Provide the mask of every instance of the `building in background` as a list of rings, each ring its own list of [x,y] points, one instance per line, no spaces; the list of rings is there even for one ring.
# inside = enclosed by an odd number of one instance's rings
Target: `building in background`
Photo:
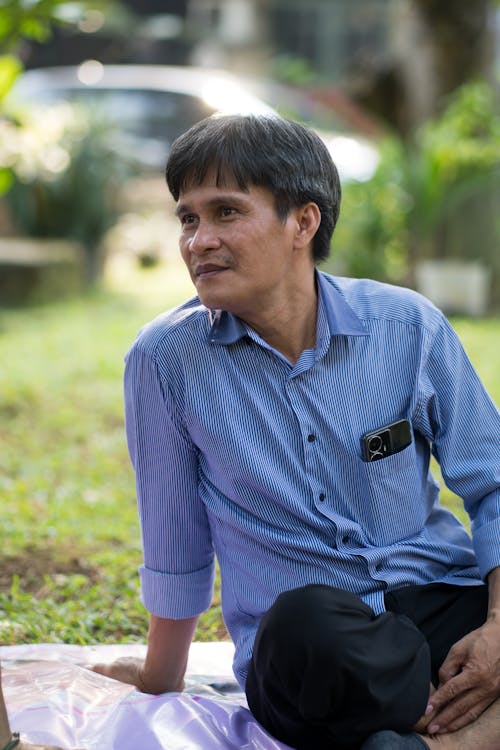
[[[359,60],[365,61],[381,54],[386,43],[390,0],[286,0],[187,0],[185,22],[191,36],[199,40],[193,53],[197,64],[229,65],[240,71],[271,75],[286,75],[286,59],[299,60],[319,77],[337,82],[347,75],[352,64]],[[290,72],[299,67],[290,65]]]
[[[199,64],[209,67],[224,67],[251,75],[273,75],[286,73],[286,66],[276,67],[288,58],[301,61],[321,78],[336,81],[346,77],[354,62],[382,54],[386,41],[389,0],[261,0],[123,0],[115,3],[110,0],[108,12],[94,12],[90,21],[75,29],[56,29],[52,41],[42,45],[33,44],[26,48],[25,61],[27,67],[76,64],[87,58],[95,58],[105,63],[136,63]]]

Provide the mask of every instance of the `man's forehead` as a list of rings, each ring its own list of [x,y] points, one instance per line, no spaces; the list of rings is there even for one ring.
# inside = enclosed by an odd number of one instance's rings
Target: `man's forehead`
[[[194,179],[185,183],[179,193],[177,204],[177,213],[196,204],[215,205],[226,202],[245,204],[264,201],[274,204],[274,197],[270,189],[250,182],[245,186],[240,185],[234,177],[220,181],[214,173],[200,180]]]
[[[180,194],[185,193],[197,188],[212,188],[227,191],[248,192],[248,188],[250,181],[243,182],[237,179],[234,173],[229,167],[225,168],[218,167],[214,165],[201,175],[194,170],[184,178]]]

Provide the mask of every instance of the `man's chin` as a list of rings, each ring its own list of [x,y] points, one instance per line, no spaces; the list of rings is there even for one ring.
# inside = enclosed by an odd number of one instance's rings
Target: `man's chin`
[[[197,284],[196,287],[197,294],[203,305],[210,309],[232,311],[232,301],[231,296],[227,294],[227,290],[217,290],[214,288],[209,288],[209,285],[205,284]]]
[[[228,307],[228,300],[218,295],[215,295],[198,291],[198,296],[202,304],[207,308],[213,310],[223,310],[230,311]]]

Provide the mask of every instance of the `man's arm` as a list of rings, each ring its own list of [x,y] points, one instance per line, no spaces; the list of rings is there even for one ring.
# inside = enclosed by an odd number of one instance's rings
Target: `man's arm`
[[[484,625],[467,635],[452,647],[440,670],[440,685],[437,691],[431,696],[426,715],[428,733],[433,734],[455,731],[471,723],[478,718],[487,707],[500,697],[500,567],[496,567],[488,574],[489,596],[489,604],[487,620]]]
[[[135,686],[145,692],[156,693],[181,690],[190,646],[200,613],[210,605],[213,585],[214,557],[209,524],[198,491],[198,469],[197,456],[186,432],[167,383],[163,381],[156,360],[149,351],[148,341],[141,341],[127,354],[124,380],[127,439],[132,462],[135,470],[144,559],[140,570],[142,601],[151,614],[146,659],[125,658],[108,665],[101,664],[94,667],[97,672]]]
[[[184,687],[184,677],[186,669],[189,649],[194,636],[199,616],[180,620],[166,619],[151,615],[148,637],[148,646],[145,660],[127,657],[119,659],[110,664],[99,664],[92,666],[94,671],[117,680],[133,685],[143,692],[155,694],[182,691]]]
[[[500,696],[500,535],[498,453],[499,412],[471,364],[458,337],[445,317],[429,337],[419,382],[420,407],[417,411],[416,429],[429,439],[446,485],[464,500],[464,506],[471,519],[471,530],[479,572],[489,583],[490,599],[488,616],[485,624],[457,642],[451,649],[440,670],[438,688],[431,696],[426,714],[418,726],[426,725],[430,732],[447,733],[470,724]]]

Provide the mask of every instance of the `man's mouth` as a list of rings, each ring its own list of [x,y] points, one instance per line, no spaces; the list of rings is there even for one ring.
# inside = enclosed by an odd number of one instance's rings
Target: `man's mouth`
[[[228,267],[214,264],[203,264],[196,267],[194,271],[194,275],[196,279],[201,279],[210,277],[222,272],[228,270]]]

